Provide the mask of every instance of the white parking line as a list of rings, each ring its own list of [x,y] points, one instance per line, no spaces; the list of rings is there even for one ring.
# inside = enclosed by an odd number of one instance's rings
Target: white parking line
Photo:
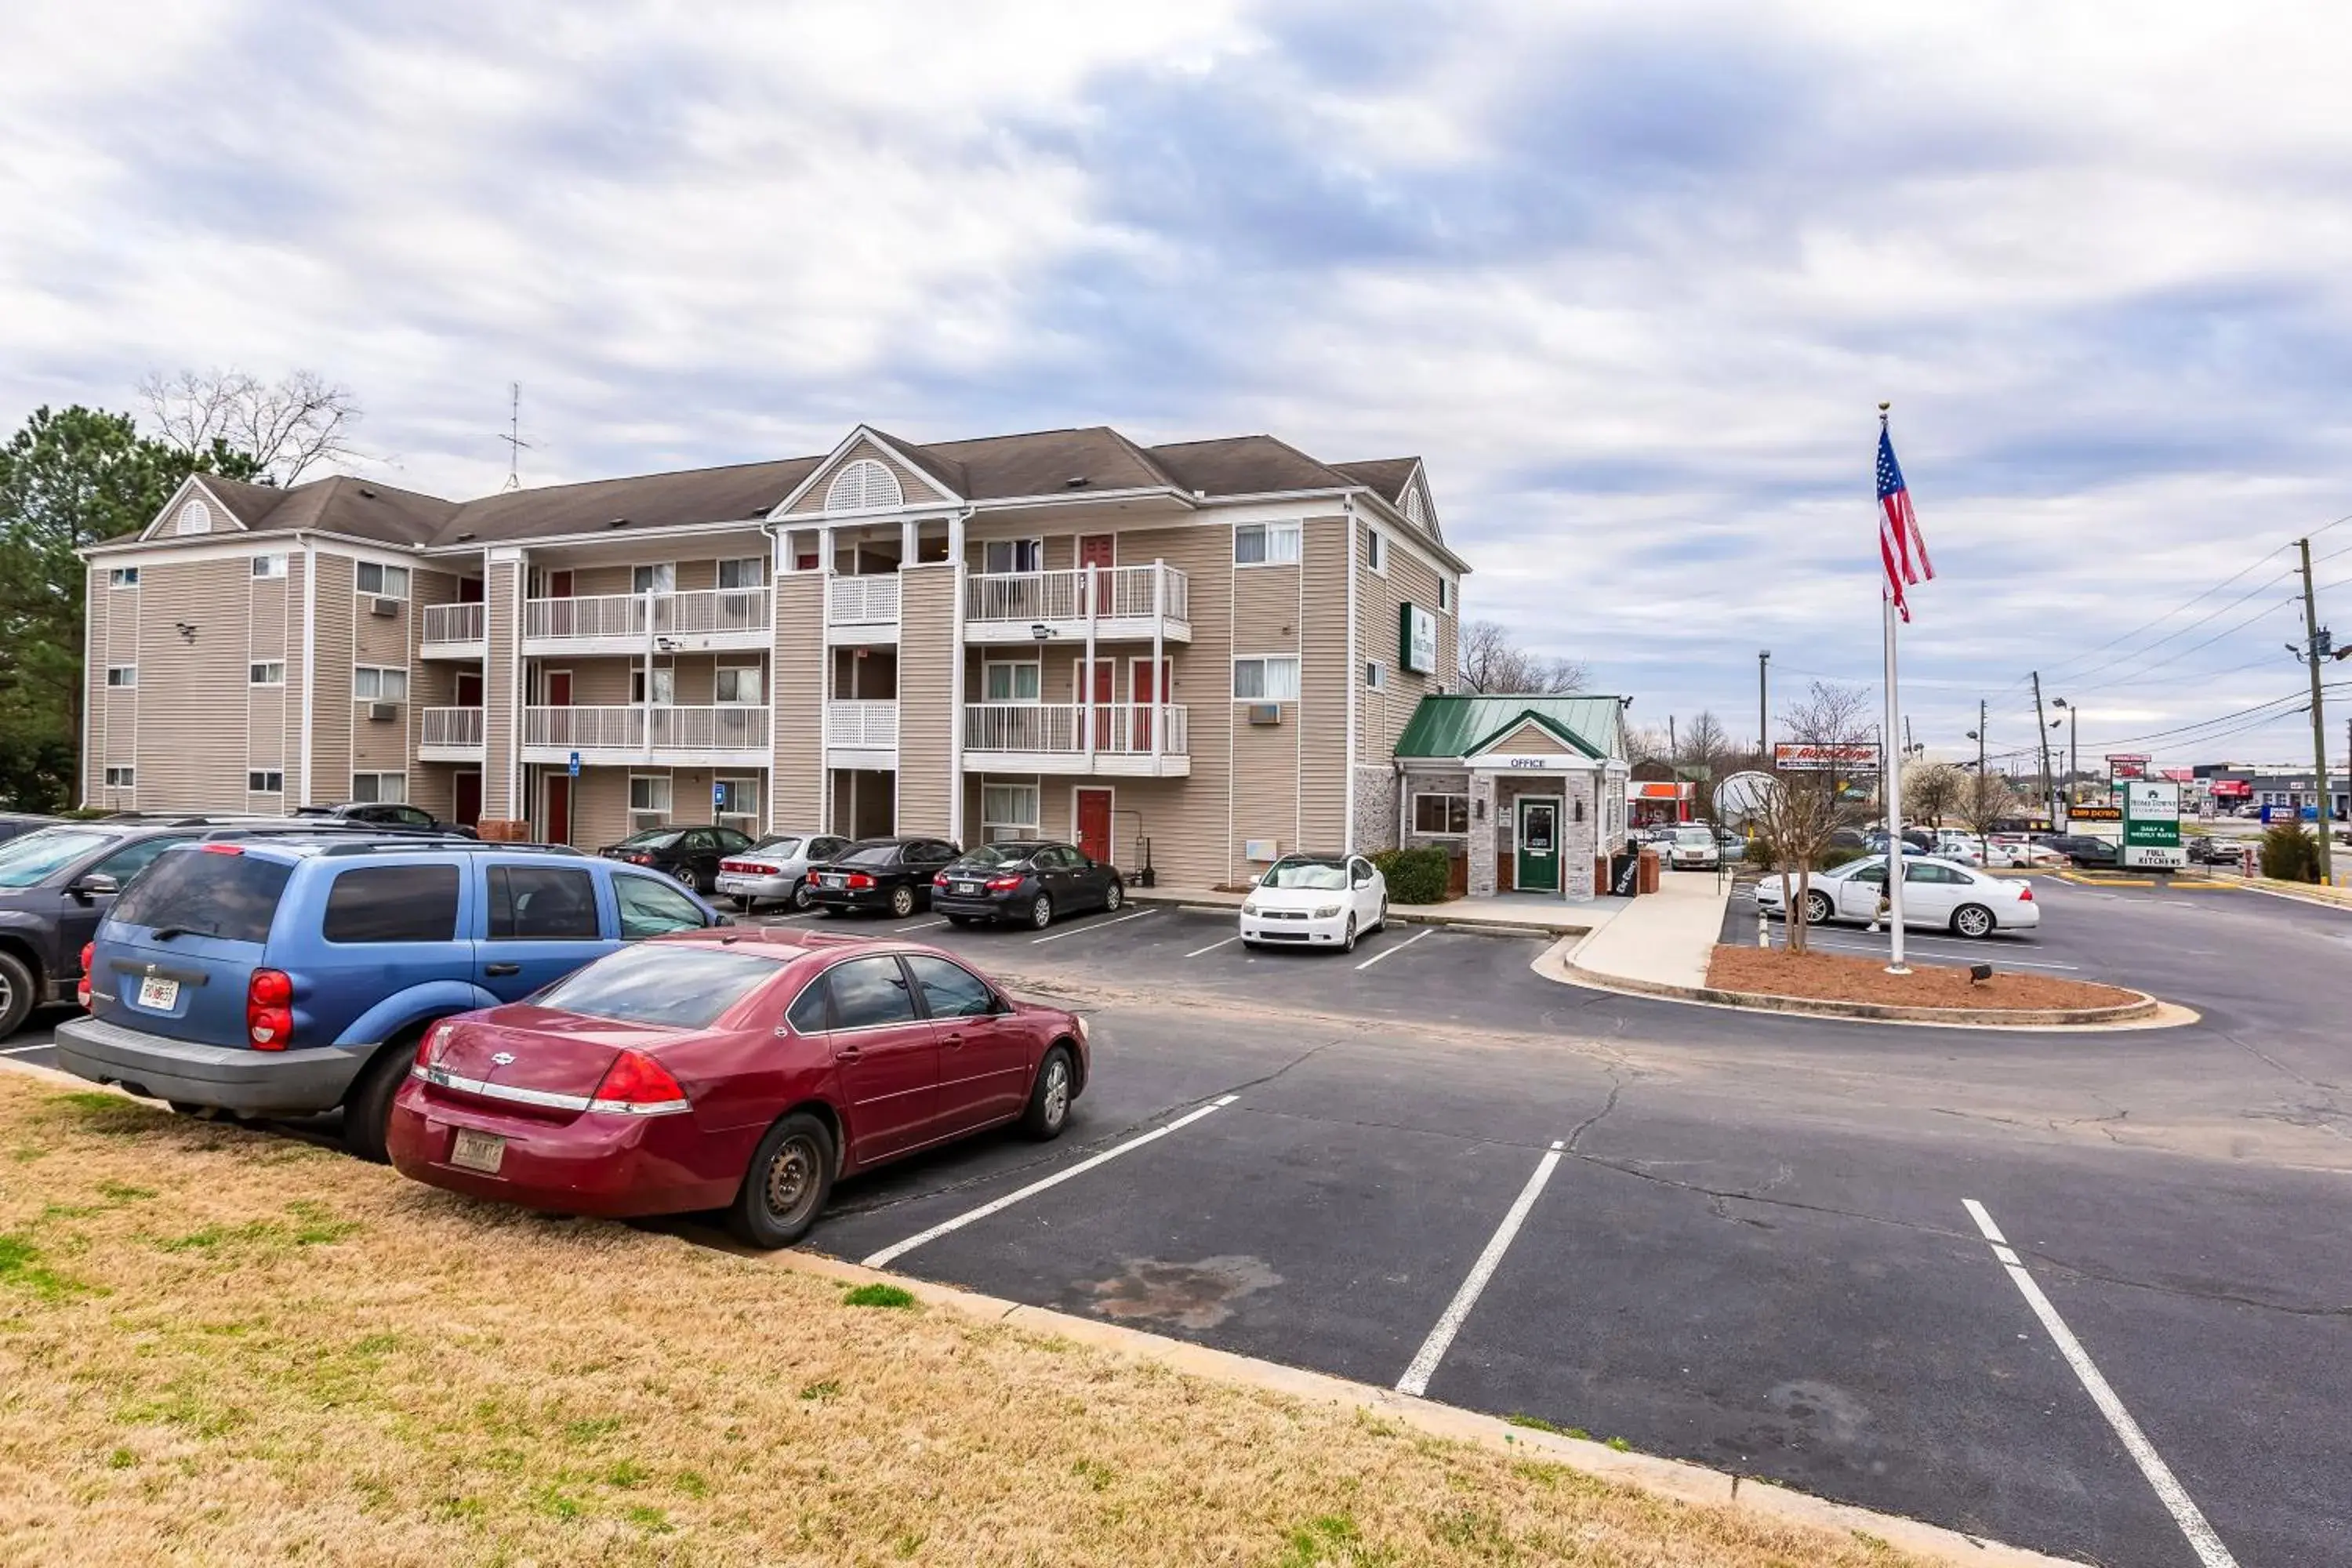
[[[53,1049],[53,1043],[46,1043],[15,1047],[0,1048],[0,1056],[15,1056]]]
[[[1068,1168],[877,1251],[863,1260],[865,1267],[880,1268],[914,1249],[1009,1207],[1128,1152],[1159,1140],[1234,1102],[1240,1097],[1229,1094],[1158,1128],[1103,1152]]]
[[[947,919],[940,919],[894,928],[894,933],[903,933],[936,928],[950,923]]]
[[[1434,933],[1436,927],[1430,927],[1393,947],[1386,948],[1355,966],[1360,971],[1370,967],[1386,957],[1393,954]]]
[[[2001,1263],[2091,1397],[2182,1531],[2205,1568],[2236,1568],[2233,1558],[2030,1274],[1982,1205],[1972,1198],[1962,1202]]]
[[[1555,1140],[1540,1162],[1396,1386],[1397,1391],[1415,1395],[1423,1394],[1441,1360],[1490,1279],[1540,1193],[1562,1158],[1563,1142]]]
[[[1182,955],[1187,959],[1199,956],[1230,944],[1240,940],[1236,934]]]
[[[1057,940],[1069,936],[1147,917],[1156,910],[1147,909],[1132,914],[1121,916],[1112,920],[1096,921],[1085,926],[1075,926],[1060,931],[1033,939],[1033,944]]]

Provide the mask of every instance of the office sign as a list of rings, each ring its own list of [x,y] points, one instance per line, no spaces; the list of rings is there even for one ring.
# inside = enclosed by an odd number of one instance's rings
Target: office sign
[[[1429,676],[1436,672],[1438,658],[1438,637],[1436,618],[1433,612],[1407,601],[1400,606],[1400,639],[1398,662],[1401,670]]]
[[[2140,778],[2130,779],[2121,788],[2123,823],[2122,862],[2125,867],[2171,868],[2186,866],[2186,854],[2179,838],[2179,784],[2175,780]]]
[[[1876,773],[1879,766],[1878,747],[1873,743],[1845,744],[1824,744],[1781,742],[1774,744],[1774,768],[1781,772],[1824,772]]]

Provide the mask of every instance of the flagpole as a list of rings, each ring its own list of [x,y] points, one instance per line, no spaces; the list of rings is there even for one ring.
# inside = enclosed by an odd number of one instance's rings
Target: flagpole
[[[1893,591],[1883,589],[1883,614],[1885,712],[1882,742],[1884,792],[1888,847],[1885,880],[1890,919],[1890,963],[1885,972],[1895,975],[1910,973],[1905,962],[1905,928],[1903,910],[1904,842],[1901,834],[1901,730],[1897,672],[1897,616]],[[1879,404],[1883,437],[1887,424],[1889,404]]]

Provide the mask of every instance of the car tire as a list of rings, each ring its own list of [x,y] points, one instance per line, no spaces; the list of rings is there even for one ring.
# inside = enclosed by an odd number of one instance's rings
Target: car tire
[[[414,1060],[417,1035],[412,1034],[380,1047],[346,1096],[341,1140],[348,1152],[374,1164],[388,1163],[386,1144],[392,1103]]]
[[[1050,1047],[1041,1060],[1029,1100],[1021,1121],[1022,1131],[1029,1138],[1041,1142],[1056,1139],[1067,1126],[1071,1102],[1076,1095],[1076,1069],[1068,1047],[1058,1044]]]
[[[915,908],[915,895],[911,889],[902,885],[892,889],[889,896],[888,909],[892,918],[904,919],[912,914]]]
[[[1051,896],[1041,892],[1033,900],[1029,908],[1028,921],[1032,929],[1042,931],[1047,929],[1052,923],[1055,914]]]
[[[1996,928],[1997,921],[1991,910],[1982,905],[1968,904],[1957,910],[1952,917],[1951,928],[1957,935],[1972,939],[1980,939],[1990,936]]]
[[[790,1247],[804,1237],[823,1211],[830,1192],[836,1155],[832,1133],[823,1120],[805,1112],[795,1112],[780,1119],[765,1134],[752,1155],[736,1197],[725,1213],[726,1228],[738,1239],[753,1247],[771,1250]]]
[[[1805,896],[1806,923],[1814,925],[1826,924],[1833,916],[1834,909],[1827,895],[1817,891],[1811,891]]]
[[[790,900],[792,909],[796,912],[804,912],[812,907],[814,899],[806,879],[803,878],[795,882]]]
[[[0,952],[0,1037],[10,1036],[21,1028],[33,1009],[37,996],[37,983],[31,968],[22,960],[11,952]]]
[[[1122,907],[1124,900],[1124,891],[1122,883],[1114,878],[1107,886],[1104,896],[1104,909],[1106,912],[1116,912]]]
[[[1389,901],[1384,893],[1374,927],[1375,931],[1385,931],[1389,916]]]
[[[1351,911],[1347,918],[1340,944],[1340,951],[1344,953],[1351,953],[1355,951],[1358,941],[1358,932],[1356,917]]]

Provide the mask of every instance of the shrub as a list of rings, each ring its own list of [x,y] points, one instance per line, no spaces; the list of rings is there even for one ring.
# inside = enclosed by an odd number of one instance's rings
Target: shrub
[[[2319,881],[2318,843],[2315,837],[2297,822],[2272,823],[2262,837],[2259,853],[2262,874],[2266,878],[2289,881],[2315,883]]]
[[[1444,849],[1433,847],[1378,852],[1369,857],[1386,879],[1389,896],[1394,903],[1413,905],[1440,903],[1448,897],[1449,857]]]
[[[1849,846],[1832,846],[1822,855],[1817,869],[1830,869],[1865,857],[1867,850]]]

